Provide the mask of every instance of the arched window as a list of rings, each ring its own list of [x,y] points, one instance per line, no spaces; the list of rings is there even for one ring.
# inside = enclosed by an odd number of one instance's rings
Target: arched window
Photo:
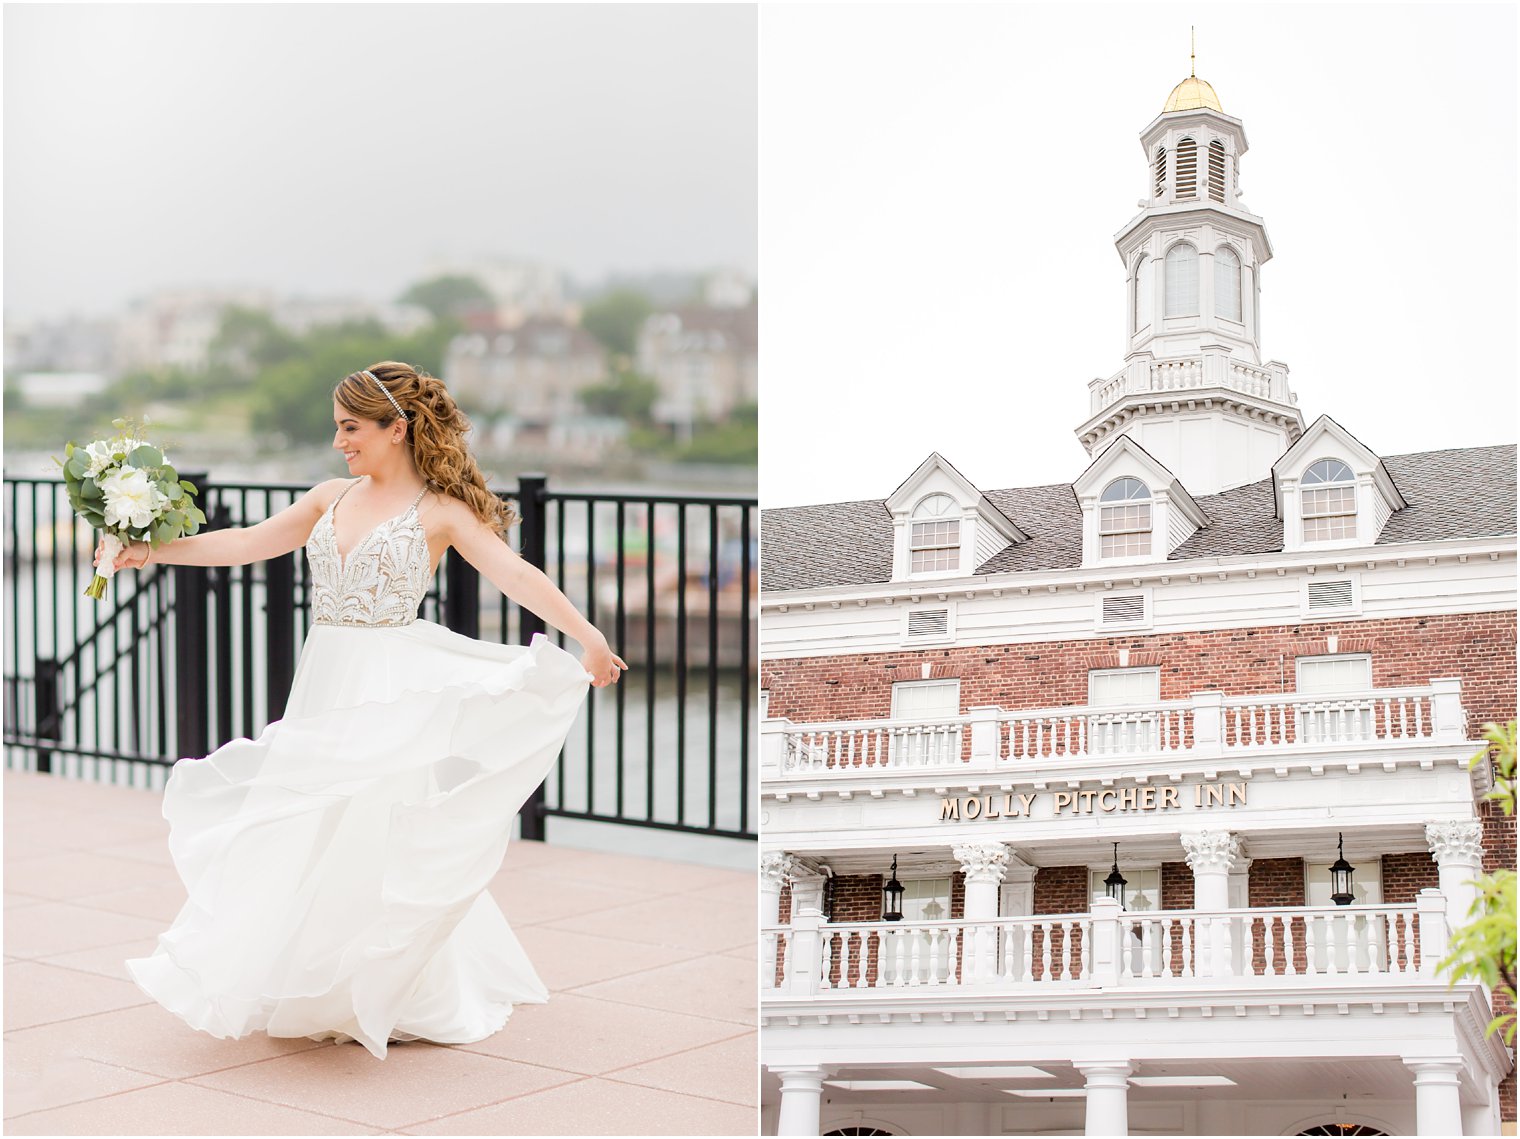
[[[1184,137],[1179,143],[1176,156],[1176,200],[1185,200],[1197,198],[1197,146],[1195,140],[1190,137]]]
[[[911,530],[911,572],[956,571],[960,565],[960,521],[955,501],[946,494],[934,494],[923,499],[914,509]]]
[[[1299,1133],[1302,1136],[1379,1136],[1388,1134],[1369,1126],[1349,1123],[1332,1122],[1315,1126]]]
[[[1356,491],[1354,475],[1346,464],[1333,458],[1315,462],[1307,470],[1301,480],[1303,528],[1305,542],[1354,538],[1356,534]]]
[[[1137,478],[1125,477],[1112,482],[1101,494],[1099,518],[1100,556],[1104,558],[1147,554],[1151,552],[1152,511],[1151,496],[1147,486]]]
[[[1210,199],[1221,203],[1225,201],[1225,150],[1223,145],[1218,139],[1210,142],[1208,149],[1208,190]]]
[[[1239,258],[1231,248],[1223,246],[1214,252],[1214,297],[1217,316],[1238,322],[1242,320],[1241,293],[1241,266]]]
[[[1197,252],[1191,245],[1181,243],[1172,247],[1167,253],[1165,259],[1165,317],[1198,315],[1199,311],[1199,298]]]
[[[1167,152],[1165,147],[1160,147],[1157,151],[1154,167],[1154,196],[1160,198],[1164,194],[1166,178]]]
[[[1142,255],[1136,263],[1134,286],[1134,297],[1133,332],[1151,325],[1154,306],[1153,295],[1153,284],[1154,268],[1149,257]]]

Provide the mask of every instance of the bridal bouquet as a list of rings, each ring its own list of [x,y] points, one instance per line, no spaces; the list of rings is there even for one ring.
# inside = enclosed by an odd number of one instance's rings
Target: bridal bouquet
[[[181,480],[161,449],[133,436],[135,432],[126,420],[115,420],[116,435],[81,447],[69,441],[61,464],[70,505],[91,527],[103,532],[101,560],[85,594],[99,601],[103,597],[107,581],[115,572],[115,559],[130,541],[147,541],[154,547],[195,532],[207,519],[191,498],[198,490],[191,482]]]

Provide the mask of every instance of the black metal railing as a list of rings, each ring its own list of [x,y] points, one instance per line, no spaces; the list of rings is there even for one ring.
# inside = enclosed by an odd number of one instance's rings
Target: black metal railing
[[[522,514],[512,544],[558,584],[634,668],[616,687],[593,690],[553,772],[522,810],[523,836],[544,838],[547,818],[558,816],[745,839],[755,837],[752,807],[757,509],[754,497],[552,490],[542,475],[523,475],[511,497]],[[309,576],[305,559],[289,554],[250,566],[154,568],[117,577],[102,603],[83,598],[95,535],[70,511],[60,480],[4,477],[6,576],[4,682],[6,762],[12,767],[158,788],[177,757],[204,755],[233,737],[254,737],[281,717],[308,622]],[[483,582],[470,564],[446,554],[419,614],[469,636],[525,644],[545,623]],[[194,475],[211,528],[251,525],[291,504],[307,488],[291,484],[217,483]]]

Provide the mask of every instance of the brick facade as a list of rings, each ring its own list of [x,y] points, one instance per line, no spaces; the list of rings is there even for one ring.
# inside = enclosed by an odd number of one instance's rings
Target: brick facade
[[[1248,872],[1248,906],[1252,908],[1293,907],[1306,905],[1304,860],[1297,858],[1253,859]]]
[[[1391,904],[1411,904],[1415,902],[1420,891],[1427,888],[1434,889],[1439,887],[1438,866],[1428,852],[1408,852],[1382,855],[1381,864],[1382,883],[1381,888],[1383,902]]]

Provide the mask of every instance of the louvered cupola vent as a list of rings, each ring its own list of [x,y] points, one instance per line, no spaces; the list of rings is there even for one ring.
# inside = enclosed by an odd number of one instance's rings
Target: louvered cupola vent
[[[1181,200],[1195,199],[1197,195],[1197,148],[1195,140],[1189,137],[1184,137],[1179,144],[1176,157],[1176,199]]]
[[[1341,609],[1351,609],[1354,604],[1354,594],[1352,580],[1315,581],[1308,584],[1307,589],[1308,608],[1310,612],[1316,612]]]
[[[1161,197],[1165,191],[1166,175],[1167,153],[1165,146],[1158,149],[1155,161],[1154,193],[1157,198]]]
[[[949,628],[949,615],[947,609],[912,610],[908,616],[908,638],[942,638],[948,636]]]
[[[1145,619],[1145,596],[1141,594],[1104,597],[1102,603],[1102,615],[1101,622],[1103,626],[1118,626],[1142,623]]]
[[[1223,144],[1218,139],[1209,143],[1208,168],[1208,178],[1209,196],[1212,200],[1223,203],[1225,199],[1225,153]]]

